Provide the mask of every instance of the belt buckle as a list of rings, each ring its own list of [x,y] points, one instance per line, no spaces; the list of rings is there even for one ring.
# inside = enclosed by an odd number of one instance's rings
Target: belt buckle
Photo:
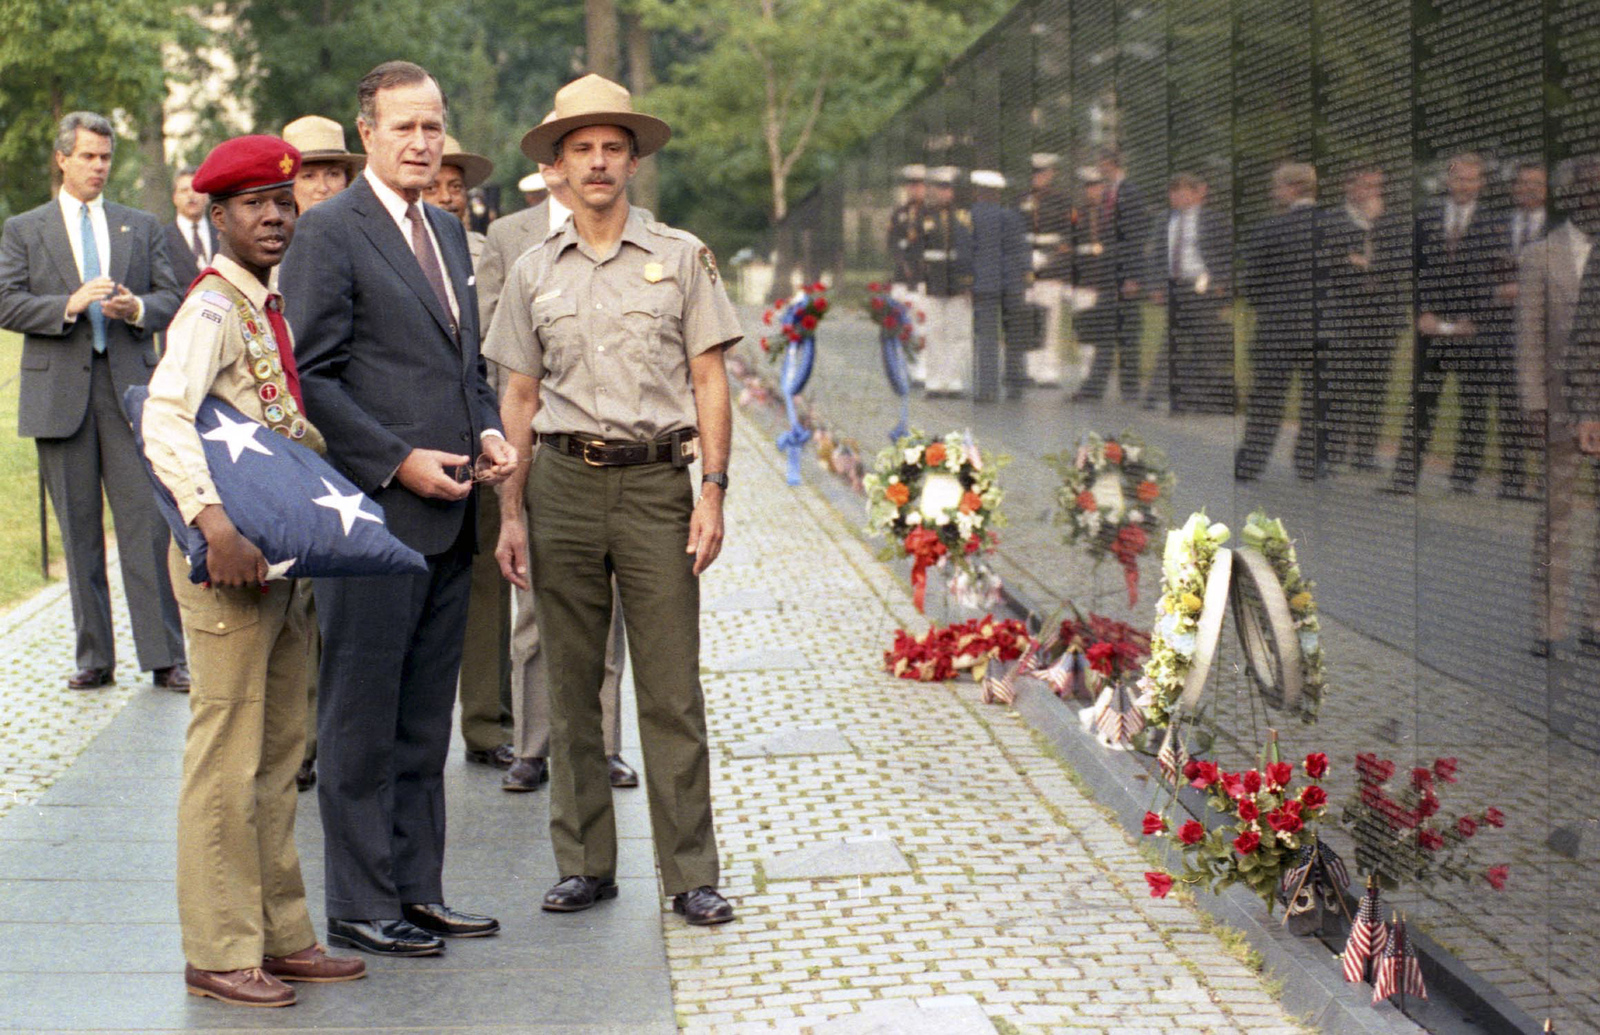
[[[581,458],[588,465],[594,467],[605,466],[602,462],[591,457],[591,449],[599,449],[604,448],[604,443],[588,440],[580,440],[582,445]]]

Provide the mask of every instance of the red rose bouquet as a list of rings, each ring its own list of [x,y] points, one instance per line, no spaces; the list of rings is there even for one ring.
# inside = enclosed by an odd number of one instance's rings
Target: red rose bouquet
[[[781,300],[765,311],[762,318],[763,325],[770,326],[777,320],[779,333],[774,336],[762,336],[759,340],[760,347],[767,358],[780,363],[788,345],[810,338],[814,339],[817,327],[829,309],[825,285],[818,281],[806,286],[791,298]]]
[[[908,353],[914,354],[922,351],[925,345],[924,337],[917,328],[924,320],[924,315],[905,302],[892,298],[889,294],[889,286],[878,282],[868,283],[868,315],[879,329],[880,341],[898,341]]]

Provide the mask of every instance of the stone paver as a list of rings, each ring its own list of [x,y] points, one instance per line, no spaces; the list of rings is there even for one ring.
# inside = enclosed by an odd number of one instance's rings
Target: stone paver
[[[787,488],[773,444],[740,416],[728,517],[730,552],[705,577],[706,600],[767,593],[777,607],[709,612],[702,619],[703,663],[713,750],[713,780],[726,890],[741,907],[738,923],[706,930],[667,922],[667,946],[680,1025],[689,1032],[858,1030],[828,1027],[883,1002],[968,995],[1000,1032],[1169,1032],[1300,1031],[1251,970],[1228,954],[1188,904],[1149,899],[1141,873],[1149,867],[1124,832],[1085,797],[1014,712],[980,705],[974,684],[928,685],[895,680],[880,670],[894,628],[919,622],[906,589],[812,488]],[[862,836],[894,843],[911,869],[906,873],[804,880],[775,879],[766,860]],[[855,747],[854,753],[787,755],[734,750],[752,740],[802,723],[835,727]],[[807,658],[806,668],[779,662]]]

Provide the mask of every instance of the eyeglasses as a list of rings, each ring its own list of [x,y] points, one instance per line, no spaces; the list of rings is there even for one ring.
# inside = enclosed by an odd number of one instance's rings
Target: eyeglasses
[[[456,482],[464,484],[470,483],[474,484],[488,481],[492,477],[493,461],[485,454],[479,454],[471,464],[455,465],[449,469]],[[518,458],[514,463],[519,465],[529,462],[531,457]]]

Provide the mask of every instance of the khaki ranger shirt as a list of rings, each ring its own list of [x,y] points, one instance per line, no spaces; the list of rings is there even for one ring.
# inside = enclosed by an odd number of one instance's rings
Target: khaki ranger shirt
[[[172,494],[183,520],[190,524],[207,504],[221,504],[194,424],[197,408],[208,393],[233,406],[244,416],[269,426],[260,382],[255,375],[237,302],[220,291],[203,289],[213,279],[208,277],[188,294],[166,332],[166,351],[152,375],[142,421],[145,451],[157,476]],[[269,338],[272,332],[264,311],[269,297],[282,299],[227,256],[218,254],[210,265],[246,302],[259,329]],[[321,454],[326,446],[318,430],[305,420],[306,432],[299,442]],[[293,342],[276,342],[280,349],[293,347]]]
[[[688,361],[709,349],[737,342],[743,335],[734,309],[725,292],[710,251],[693,235],[657,222],[632,207],[620,239],[606,255],[596,254],[579,236],[573,219],[552,231],[543,244],[521,255],[509,273],[482,352],[488,359],[540,382],[540,402],[533,429],[540,434],[567,433],[616,442],[645,442],[699,426]]]

